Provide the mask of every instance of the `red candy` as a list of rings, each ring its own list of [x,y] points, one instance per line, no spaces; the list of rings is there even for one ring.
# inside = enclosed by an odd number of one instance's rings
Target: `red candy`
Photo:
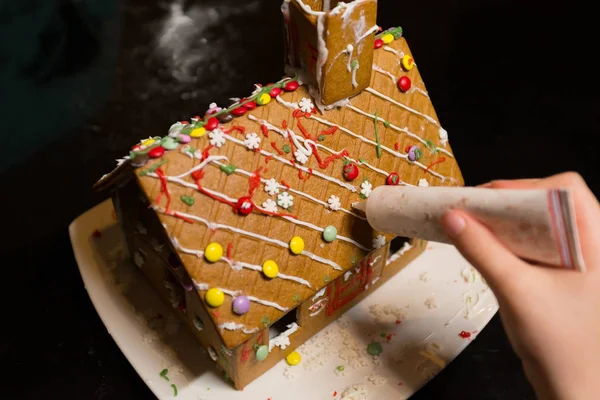
[[[219,120],[215,117],[210,117],[204,126],[205,129],[209,131],[211,131],[215,129],[219,126]]]
[[[248,110],[252,110],[256,108],[257,106],[256,102],[252,101],[246,103],[242,106]]]
[[[282,89],[277,87],[276,87],[272,89],[269,94],[271,98],[274,98],[278,96],[282,93]]]
[[[232,110],[231,109],[231,114],[235,116],[241,116],[245,114],[247,110],[247,108],[243,107],[238,107]]]
[[[298,89],[299,85],[297,81],[293,80],[291,81],[290,81],[284,86],[284,90],[287,92],[292,92]]]
[[[402,76],[398,81],[398,85],[399,89],[403,92],[407,92],[411,87],[411,81],[409,77],[407,76]]]
[[[376,39],[374,43],[374,48],[377,49],[381,48],[384,44],[383,40],[381,39]]]
[[[253,207],[252,202],[250,197],[241,197],[237,202],[236,208],[239,213],[243,215],[247,215],[251,213],[253,211]]]
[[[398,185],[400,181],[399,175],[395,172],[393,172],[389,174],[386,180],[386,184],[389,185]]]
[[[346,180],[351,181],[352,181],[358,177],[359,173],[358,167],[353,163],[352,163],[345,165],[343,168],[343,175]]]
[[[163,147],[159,146],[153,148],[147,153],[149,157],[154,158],[158,158],[162,156],[165,152],[165,150]]]

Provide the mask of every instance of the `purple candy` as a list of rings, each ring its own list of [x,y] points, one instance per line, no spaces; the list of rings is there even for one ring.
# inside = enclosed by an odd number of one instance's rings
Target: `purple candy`
[[[233,312],[234,312],[239,315],[242,315],[248,312],[250,307],[250,300],[245,296],[237,296],[233,301]]]
[[[179,135],[178,136],[178,141],[181,143],[189,143],[191,141],[191,137],[187,135],[181,134]]]
[[[417,159],[416,149],[417,150],[418,150],[418,146],[412,146],[409,150],[408,155],[408,159],[412,162],[416,161]]]

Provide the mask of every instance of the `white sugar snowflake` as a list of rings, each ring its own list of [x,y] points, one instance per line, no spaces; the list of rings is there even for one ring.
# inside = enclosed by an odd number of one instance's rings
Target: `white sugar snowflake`
[[[273,177],[265,182],[264,189],[270,196],[278,194],[280,185],[278,183]]]
[[[266,201],[262,203],[262,208],[266,211],[274,213],[277,213],[278,211],[277,205],[276,202],[271,199],[267,199]]]
[[[244,143],[248,149],[253,150],[259,148],[261,141],[260,137],[255,133],[248,133],[244,142]]]
[[[385,244],[385,237],[381,235],[379,235],[372,240],[373,247],[374,249],[378,249],[384,246]]]
[[[371,194],[372,190],[372,184],[367,180],[366,180],[361,183],[361,189],[360,193],[366,198]]]
[[[301,164],[305,164],[308,160],[308,156],[306,154],[299,150],[294,151],[294,155],[296,159],[297,162]]]
[[[341,203],[339,197],[335,196],[336,195],[331,195],[327,201],[330,209],[334,211],[336,211],[340,209],[341,207]]]
[[[429,185],[428,181],[426,179],[422,178],[421,178],[418,183],[418,186],[421,187],[428,187]]]
[[[293,196],[287,192],[283,192],[277,196],[277,205],[285,209],[287,209],[293,206]]]
[[[314,106],[312,102],[309,98],[302,98],[299,103],[299,106],[302,111],[306,113],[307,113],[311,112],[314,107]]]
[[[209,134],[210,141],[208,142],[212,145],[218,148],[221,148],[225,143],[226,142],[225,135],[220,129],[217,128],[212,131]]]

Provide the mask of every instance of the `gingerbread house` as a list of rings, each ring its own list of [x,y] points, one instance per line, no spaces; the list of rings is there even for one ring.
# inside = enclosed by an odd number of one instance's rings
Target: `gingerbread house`
[[[435,185],[462,185],[462,177],[417,68],[400,28],[381,30],[376,24],[377,0],[357,0],[347,3],[323,0],[286,0],[282,8],[287,36],[285,56],[289,75],[275,83],[256,87],[250,95],[223,109],[213,104],[204,114],[173,124],[162,137],[147,138],[136,144],[113,172],[104,176],[95,186],[100,190],[112,189],[113,201],[133,259],[161,297],[172,305],[198,341],[239,390],[286,357],[289,353],[393,276],[424,250],[425,242],[409,238],[395,238],[373,230],[351,204],[368,197],[373,188],[380,185]]]

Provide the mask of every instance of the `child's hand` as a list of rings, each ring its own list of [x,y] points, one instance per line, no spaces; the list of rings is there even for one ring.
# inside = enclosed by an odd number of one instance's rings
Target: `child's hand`
[[[494,188],[569,188],[574,198],[578,229],[587,272],[582,273],[554,268],[542,268],[523,261],[507,250],[488,229],[472,217],[461,211],[450,211],[442,218],[442,225],[464,257],[478,269],[495,293],[500,305],[500,314],[509,338],[516,352],[522,360],[525,372],[539,397],[546,399],[600,399],[600,205],[580,175],[573,173],[566,173],[543,179],[508,181],[495,181],[483,186]]]

